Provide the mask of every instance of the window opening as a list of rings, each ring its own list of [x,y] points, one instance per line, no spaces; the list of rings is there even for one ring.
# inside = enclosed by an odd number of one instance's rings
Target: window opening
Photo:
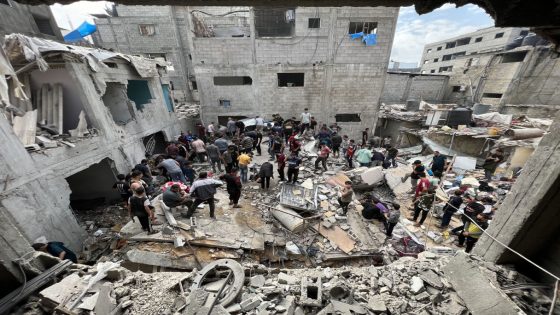
[[[308,28],[320,28],[320,18],[309,18],[308,21]]]
[[[278,80],[278,86],[281,87],[300,87],[304,86],[304,73],[279,73],[277,74]]]
[[[142,36],[151,36],[155,35],[155,25],[153,24],[139,24],[139,31]]]
[[[252,78],[248,76],[218,76],[213,78],[214,84],[214,85],[221,86],[226,86],[245,85],[252,85]]]
[[[365,34],[376,34],[377,32],[377,22],[350,22],[349,27],[349,34],[353,34],[362,32]]]

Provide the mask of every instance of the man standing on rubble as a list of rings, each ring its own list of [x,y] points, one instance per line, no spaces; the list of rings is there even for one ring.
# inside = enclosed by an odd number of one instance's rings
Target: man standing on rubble
[[[241,174],[241,180],[244,184],[248,182],[248,166],[251,162],[252,160],[251,153],[242,153],[237,157],[239,167]]]
[[[472,220],[474,220],[479,214],[483,213],[485,209],[484,205],[480,204],[481,203],[474,201],[472,201],[468,203],[464,209],[463,213],[462,218],[463,225],[460,226],[452,230],[453,235],[454,234],[459,235],[466,229],[466,224]]]
[[[487,158],[486,159],[482,167],[484,170],[486,179],[489,183],[492,179],[492,177],[498,166],[504,159],[503,150],[499,148]]]
[[[302,162],[302,159],[298,157],[297,153],[293,152],[292,152],[290,157],[289,157],[287,161],[288,169],[287,173],[288,183],[296,184],[298,177],[299,171],[299,167]]]
[[[264,128],[264,119],[257,115],[255,119],[256,127],[256,131],[258,132],[262,132]]]
[[[466,245],[465,252],[470,253],[472,249],[480,237],[483,233],[483,231],[487,229],[488,225],[488,220],[492,217],[488,214],[479,213],[474,219],[474,223],[470,221],[465,224],[464,231],[460,234],[458,238],[458,242],[457,247],[462,247],[466,240]]]
[[[320,144],[318,156],[315,161],[315,170],[319,170],[319,163],[321,163],[324,170],[325,171],[327,171],[327,160],[331,151],[331,150],[328,146],[324,144]]]
[[[411,189],[410,193],[414,193],[417,187],[418,181],[420,177],[419,174],[423,173],[425,172],[425,168],[420,160],[415,160],[412,165],[412,172],[400,179],[404,183],[410,176],[411,180]]]
[[[278,180],[282,181],[280,182],[285,181],[285,175],[286,157],[283,152],[282,150],[276,157],[277,163],[278,164],[277,169],[280,179]]]
[[[154,212],[152,211],[150,202],[148,198],[146,197],[144,187],[138,186],[134,191],[133,196],[129,198],[128,207],[128,213],[131,219],[134,220],[134,215],[138,218],[143,230],[149,232],[147,233],[152,235],[153,231],[150,224],[150,220],[155,218]]]
[[[395,169],[397,166],[396,159],[398,155],[398,149],[394,147],[389,147],[387,150],[386,163],[384,164],[392,165]],[[389,167],[388,165],[387,168]]]
[[[228,146],[228,142],[225,138],[225,135],[223,134],[219,134],[219,138],[214,141],[214,143],[218,148],[220,152],[220,154],[222,154],[227,150]]]
[[[213,138],[215,133],[215,129],[214,122],[211,122],[207,127],[207,132],[210,137]]]
[[[241,140],[242,138],[241,145],[242,149],[241,152],[244,153],[252,153],[253,147],[253,137],[252,137],[248,134],[241,134],[240,137]],[[256,138],[256,134],[255,132],[251,132],[252,135],[253,133],[255,138]]]
[[[301,150],[302,145],[300,141],[298,139],[294,138],[291,142],[289,142],[290,151],[291,153],[296,155],[297,156]]]
[[[432,162],[430,164],[432,173],[437,177],[438,175],[440,176],[443,174],[446,162],[446,158],[443,154],[442,156],[439,151],[434,151],[434,154]]]
[[[372,149],[372,153],[371,164],[372,167],[380,166],[384,166],[383,165],[385,158],[385,157],[382,152],[374,149]]]
[[[206,151],[206,147],[204,142],[200,139],[196,137],[193,137],[194,141],[191,144],[192,147],[196,154],[197,158],[200,163],[204,163],[205,161]]]
[[[228,120],[226,127],[227,129],[226,128],[229,137],[231,138],[232,137],[236,134],[237,128],[236,124],[232,117],[229,117]]]
[[[220,180],[222,180],[226,182],[227,191],[229,195],[229,201],[230,199],[229,205],[231,205],[235,208],[242,208],[238,203],[241,195],[242,185],[240,178],[237,174],[238,170],[236,168],[232,168],[227,174],[220,176]]]
[[[426,193],[424,193],[415,200],[414,217],[413,215],[412,221],[416,222],[421,212],[422,212],[421,218],[419,222],[414,224],[414,226],[419,227],[423,224],[426,218],[428,213],[432,207],[433,202],[435,197],[434,198],[435,190],[430,188]]]
[[[222,160],[219,149],[215,144],[211,144],[206,147],[206,151],[208,156],[208,160],[211,164],[213,172],[216,173],[216,169],[220,172],[222,172]],[[216,167],[217,164],[217,168]]]
[[[308,111],[308,108],[305,108],[303,113],[301,115],[301,121],[302,127],[300,131],[302,133],[308,129],[309,129],[311,121],[311,115]]]
[[[460,189],[456,189],[454,193],[454,196],[450,198],[450,199],[446,204],[443,209],[443,215],[441,220],[441,224],[440,228],[443,229],[447,228],[449,224],[454,213],[457,212],[463,201],[462,197],[463,193]]]
[[[351,170],[353,167],[353,160],[356,150],[357,147],[356,146],[353,139],[350,139],[347,147],[345,151],[345,157],[348,164],[348,166]]]
[[[220,181],[206,177],[209,175],[205,172],[201,172],[199,175],[199,179],[194,182],[190,189],[190,195],[194,200],[193,204],[189,209],[186,215],[186,219],[190,219],[199,205],[205,202],[209,204],[210,212],[210,217],[215,220],[215,203],[214,196],[216,192],[216,188],[224,184]]]
[[[350,181],[346,181],[338,199],[338,202],[343,211],[343,215],[346,215],[350,204],[352,202],[353,196],[352,182]]]
[[[331,138],[332,146],[333,157],[338,158],[339,158],[340,154],[340,148],[343,142],[343,140],[341,136],[336,132],[334,132]]]
[[[362,147],[364,147],[368,144],[369,132],[369,128],[367,128],[363,131],[362,132]]]

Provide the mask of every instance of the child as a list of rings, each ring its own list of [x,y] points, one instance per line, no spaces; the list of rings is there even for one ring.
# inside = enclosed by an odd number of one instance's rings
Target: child
[[[341,207],[345,216],[347,213],[349,204],[352,202],[353,196],[352,182],[350,181],[346,181],[341,193],[340,197],[338,199],[339,204]]]
[[[122,201],[124,202],[125,206],[128,204],[128,200],[132,195],[130,188],[130,186],[127,182],[126,180],[126,176],[123,174],[118,174],[117,177],[118,181],[114,183],[113,188],[114,189],[118,190],[121,196]]]
[[[386,234],[389,238],[390,237],[392,236],[392,232],[395,226],[399,221],[400,215],[400,205],[396,203],[393,203],[391,208],[387,214],[387,219],[385,227],[386,227]]]
[[[187,162],[186,164],[185,162],[185,166],[183,171],[185,176],[190,184],[191,186],[196,176],[196,171],[192,168],[192,164],[191,162]]]

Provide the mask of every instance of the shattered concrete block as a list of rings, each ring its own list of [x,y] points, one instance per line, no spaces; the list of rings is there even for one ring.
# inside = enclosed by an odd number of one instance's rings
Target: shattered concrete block
[[[415,296],[415,299],[418,301],[425,301],[430,299],[430,295],[427,292],[423,292]]]
[[[291,295],[287,295],[277,306],[276,304],[275,310],[279,312],[283,313],[286,315],[294,315],[296,305],[295,301],[295,297]]]
[[[351,304],[344,303],[339,301],[333,300],[331,303],[335,314],[367,314],[367,309],[361,305]]]
[[[413,294],[417,294],[424,290],[424,284],[423,280],[420,277],[414,276],[411,278],[410,285],[410,289]]]
[[[278,282],[281,284],[291,284],[289,285],[297,284],[298,280],[296,277],[288,275],[288,274],[282,272],[278,274]]]
[[[307,278],[308,277],[303,277],[301,283],[301,291],[300,304],[306,306],[322,306],[322,284],[320,276],[314,281]]]
[[[127,300],[129,301],[125,301],[122,305],[121,303],[121,309],[123,309],[123,310],[131,306],[132,306],[133,302],[131,300]]]
[[[322,221],[322,226],[328,229],[332,227],[334,225],[331,222],[327,221]]]
[[[443,288],[443,284],[441,280],[440,279],[441,277],[432,270],[428,270],[423,272],[419,275],[422,280],[429,285],[437,289],[441,289]]]
[[[162,235],[167,235],[169,236],[174,234],[174,232],[173,228],[169,226],[165,226],[162,230]]]
[[[242,312],[246,312],[250,311],[254,309],[261,304],[262,300],[257,296],[253,296],[253,297],[243,301],[240,303],[241,309]]]
[[[198,311],[199,310],[203,307],[209,294],[209,293],[205,291],[206,290],[200,288],[193,291],[191,293],[187,298],[188,304],[183,314],[188,315],[196,315]]]
[[[252,287],[259,288],[263,286],[264,286],[266,279],[263,275],[256,275],[250,278],[250,286]]]
[[[375,295],[369,298],[368,305],[369,309],[374,312],[386,312],[387,310],[383,297],[379,295]]]

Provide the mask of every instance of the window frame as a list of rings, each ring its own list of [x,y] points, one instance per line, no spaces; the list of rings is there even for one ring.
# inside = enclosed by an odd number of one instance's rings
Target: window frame
[[[505,32],[499,32],[501,33],[496,33],[494,39],[503,38],[505,34]]]
[[[348,27],[348,34],[354,34],[362,32],[365,34],[377,34],[378,26],[378,22],[374,22],[356,21],[350,21]],[[373,24],[374,25],[373,32],[373,33],[368,32]],[[361,28],[360,26],[361,23]],[[367,24],[367,28],[366,27]]]
[[[278,72],[277,75],[277,87],[281,88],[290,87],[305,87],[305,73],[303,72]],[[298,85],[294,84],[294,80],[288,80],[288,78],[283,79],[280,77],[285,75],[301,75],[301,85],[297,84]],[[285,85],[284,85],[280,83],[284,81],[285,81]]]
[[[139,34],[142,36],[155,36],[157,32],[156,28],[156,24],[148,23],[141,23],[143,24],[138,24],[138,26]],[[143,29],[145,27],[149,27],[149,26],[153,27],[153,33],[149,34],[148,33],[144,34]]]
[[[312,18],[308,18],[308,29],[320,29],[321,27],[321,19],[319,18],[315,18],[316,17]],[[315,22],[317,22],[317,25],[315,25]],[[312,21],[313,19],[313,23]]]

